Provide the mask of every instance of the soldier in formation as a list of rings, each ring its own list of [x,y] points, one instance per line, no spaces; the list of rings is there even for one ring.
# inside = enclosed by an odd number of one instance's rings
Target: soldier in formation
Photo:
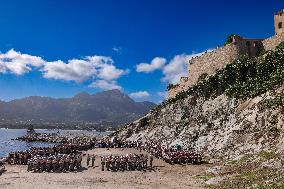
[[[104,171],[106,166],[106,170],[109,171],[132,171],[136,170],[140,171],[148,169],[147,168],[148,156],[143,154],[129,154],[125,155],[118,155],[102,156],[101,159],[102,171]]]
[[[19,164],[26,165],[28,162],[28,160],[35,156],[39,155],[40,156],[51,156],[61,154],[66,154],[77,153],[77,152],[82,150],[83,149],[89,149],[91,148],[91,144],[89,143],[79,143],[73,144],[69,143],[67,144],[63,144],[57,145],[53,147],[43,147],[45,148],[40,147],[38,148],[34,147],[30,149],[25,151],[21,151],[15,152],[9,154],[7,160],[9,164]]]
[[[88,153],[87,158],[87,167],[89,167],[90,161],[90,155]]]
[[[154,141],[150,142],[146,142],[145,144],[142,145],[141,143],[140,148],[141,148],[157,158],[161,159],[168,163],[173,164],[197,164],[201,163],[201,157],[199,154],[192,151],[188,151],[186,150],[169,147],[158,142]]]
[[[155,157],[163,160],[171,164],[197,164],[201,163],[201,156],[193,151],[186,150],[181,148],[181,146],[175,147],[177,148],[167,146],[161,142],[157,141],[150,141],[143,143],[139,141],[121,141],[116,139],[114,140],[110,140],[109,137],[97,142],[96,146],[101,147],[107,147],[128,148],[135,148],[135,149],[140,151],[141,152],[142,150],[146,151]],[[150,165],[153,160],[153,156],[150,162]],[[106,161],[106,165],[108,164]]]
[[[77,170],[81,168],[82,159],[82,155],[78,153],[79,154],[60,154],[56,156],[40,156],[38,155],[28,160],[28,166],[27,170],[29,171],[40,172],[66,172],[70,171],[71,172]]]
[[[93,168],[95,164],[95,155],[92,155],[91,159],[92,165]]]

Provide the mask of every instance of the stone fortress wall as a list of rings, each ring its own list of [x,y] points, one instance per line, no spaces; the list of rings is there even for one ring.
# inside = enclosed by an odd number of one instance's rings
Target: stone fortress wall
[[[274,14],[274,28],[276,36],[278,34],[284,33],[284,9]]]
[[[276,35],[270,38],[266,39],[241,39],[234,37],[232,43],[220,48],[218,48],[211,52],[206,52],[202,55],[194,58],[189,61],[188,71],[189,73],[189,77],[183,77],[180,79],[180,83],[173,86],[168,90],[168,98],[173,98],[178,93],[186,90],[190,87],[198,82],[198,80],[202,74],[206,74],[210,75],[216,73],[216,71],[223,68],[241,55],[246,54],[251,57],[256,56],[263,51],[270,50],[274,49],[278,44],[284,41],[284,30],[279,30],[275,28]],[[282,18],[284,23],[284,15],[283,11],[279,12],[274,15],[274,22],[278,22],[275,25],[280,26],[279,22],[282,22]]]

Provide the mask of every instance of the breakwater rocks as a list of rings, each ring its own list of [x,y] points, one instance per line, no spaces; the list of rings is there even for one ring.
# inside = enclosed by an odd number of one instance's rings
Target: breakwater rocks
[[[97,138],[93,135],[94,136],[82,135],[77,135],[75,134],[71,135],[56,133],[36,133],[32,134],[28,134],[24,136],[16,138],[16,140],[18,140],[30,142],[40,142],[59,143],[65,143],[63,144],[70,143],[74,144],[79,143],[84,143],[95,142]]]

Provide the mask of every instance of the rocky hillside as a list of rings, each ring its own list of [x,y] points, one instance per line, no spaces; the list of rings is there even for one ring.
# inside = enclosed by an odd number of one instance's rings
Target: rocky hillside
[[[142,116],[156,105],[150,102],[136,102],[127,95],[122,93],[118,90],[112,90],[94,94],[81,93],[71,98],[59,99],[44,97],[33,96],[8,102],[0,102],[0,122],[3,122],[11,124],[18,122],[43,123],[81,123],[83,122],[100,124],[106,122],[110,125],[116,125],[132,121]]]
[[[170,99],[155,108],[145,116],[138,120],[121,128],[113,135],[128,140],[159,140],[170,145],[180,144],[185,148],[193,149],[202,154],[204,158],[211,161],[214,159],[239,159],[245,155],[259,153],[265,151],[269,151],[282,152],[284,148],[284,137],[282,128],[284,125],[284,93],[283,89],[284,77],[284,44],[282,43],[273,51],[265,52],[260,56],[255,58],[241,57],[213,75],[207,76],[203,78],[194,86],[187,91],[178,94],[174,99]]]

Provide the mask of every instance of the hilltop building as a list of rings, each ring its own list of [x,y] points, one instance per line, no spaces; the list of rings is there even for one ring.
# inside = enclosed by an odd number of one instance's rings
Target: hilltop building
[[[202,55],[194,58],[189,61],[188,69],[189,77],[182,77],[179,84],[173,85],[168,89],[168,98],[173,98],[178,93],[186,90],[193,85],[197,83],[200,78],[204,75],[209,75],[213,74],[218,70],[223,68],[241,55],[247,54],[248,56],[253,57],[259,55],[261,52],[274,49],[277,45],[284,41],[284,9],[274,14],[274,25],[275,35],[267,39],[248,39],[236,37],[233,37],[232,43],[224,46],[225,47],[218,48],[211,52],[206,52]]]

